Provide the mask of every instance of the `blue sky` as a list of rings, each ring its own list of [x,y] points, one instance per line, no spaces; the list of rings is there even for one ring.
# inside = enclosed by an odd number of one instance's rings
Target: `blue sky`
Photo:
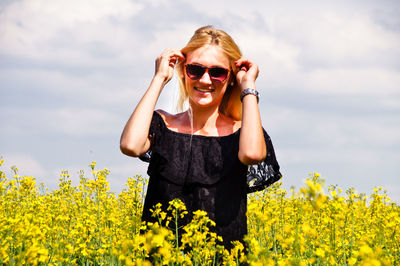
[[[74,183],[78,180],[78,170],[83,169],[89,174],[88,164],[95,160],[98,168],[109,168],[111,172],[109,180],[113,191],[119,192],[128,178],[139,174],[146,175],[147,165],[134,158],[123,156],[119,150],[119,138],[124,125],[152,78],[155,58],[166,48],[182,48],[197,27],[211,24],[230,33],[240,46],[244,55],[258,63],[261,71],[256,85],[260,93],[260,104],[263,125],[272,138],[284,178],[282,186],[300,188],[310,172],[319,172],[329,185],[336,184],[344,189],[355,187],[358,192],[370,193],[375,186],[382,186],[393,200],[400,202],[400,6],[399,1],[250,1],[213,1],[113,0],[17,0],[0,2],[0,133],[0,153],[6,161],[2,168],[11,177],[10,165],[17,165],[22,175],[34,176],[50,188],[56,188],[61,170],[68,170]],[[177,82],[173,79],[163,91],[157,107],[174,113],[177,93]]]

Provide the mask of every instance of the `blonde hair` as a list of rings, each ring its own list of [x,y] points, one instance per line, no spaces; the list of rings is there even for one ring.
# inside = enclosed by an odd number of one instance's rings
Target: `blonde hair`
[[[236,120],[242,120],[242,105],[240,99],[240,90],[235,77],[238,70],[234,62],[242,57],[242,54],[238,46],[228,34],[222,30],[216,29],[212,26],[205,26],[196,30],[194,34],[185,47],[181,51],[185,56],[189,53],[197,49],[206,45],[215,45],[221,48],[223,52],[228,58],[230,61],[231,74],[228,83],[227,88],[219,108],[220,112]],[[177,109],[182,111],[184,104],[188,98],[188,96],[185,85],[184,68],[185,62],[179,61],[176,67],[178,74],[180,92]]]

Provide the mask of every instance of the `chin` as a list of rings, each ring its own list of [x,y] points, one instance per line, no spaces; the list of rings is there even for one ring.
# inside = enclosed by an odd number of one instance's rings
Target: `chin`
[[[193,104],[200,107],[206,107],[213,106],[213,105],[212,101],[193,101],[192,104]]]
[[[222,100],[222,97],[219,97],[216,98],[217,95],[210,95],[212,94],[205,96],[204,95],[200,96],[195,94],[190,96],[189,95],[191,105],[194,105],[200,107],[212,107],[220,104],[221,100]]]

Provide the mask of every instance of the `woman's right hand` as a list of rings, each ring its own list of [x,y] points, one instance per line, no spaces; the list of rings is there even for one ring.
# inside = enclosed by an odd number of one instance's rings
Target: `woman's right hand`
[[[137,157],[147,152],[151,145],[149,134],[150,125],[158,98],[164,85],[172,78],[175,66],[178,60],[184,60],[185,58],[179,49],[167,49],[156,59],[155,70],[155,74],[149,87],[139,102],[131,116],[126,124],[121,136],[120,144],[120,148],[123,153],[129,156]]]
[[[170,81],[173,76],[175,66],[178,60],[184,60],[185,58],[181,51],[177,49],[167,49],[158,57],[157,58],[155,64],[155,77],[158,77],[162,79],[164,84],[165,84]]]

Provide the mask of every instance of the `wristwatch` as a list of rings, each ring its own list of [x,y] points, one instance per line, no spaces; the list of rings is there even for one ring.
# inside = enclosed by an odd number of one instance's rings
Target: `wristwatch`
[[[240,99],[242,103],[244,97],[249,94],[251,94],[255,96],[256,96],[257,100],[257,104],[259,100],[259,94],[257,90],[249,88],[246,89],[241,92]]]

